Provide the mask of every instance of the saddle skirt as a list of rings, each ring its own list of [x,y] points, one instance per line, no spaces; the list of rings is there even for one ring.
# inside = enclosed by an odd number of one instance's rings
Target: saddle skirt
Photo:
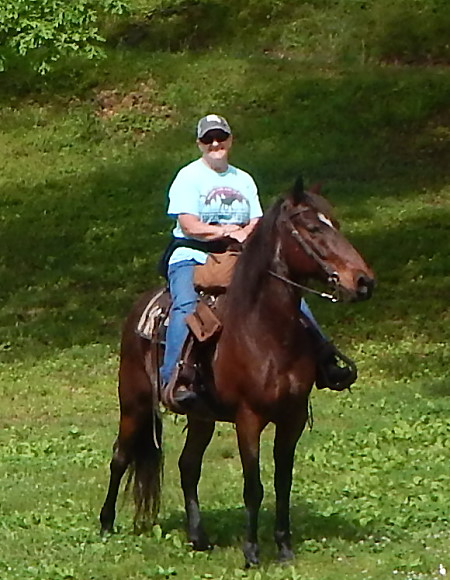
[[[161,325],[167,327],[168,321],[168,315],[171,303],[170,294],[168,288],[164,287],[154,295],[152,297],[142,312],[136,327],[136,333],[143,338],[152,341],[158,332]]]
[[[148,303],[142,312],[136,327],[136,333],[143,338],[149,340],[154,340],[158,337],[164,337],[168,325],[171,302],[169,289],[165,287],[152,296]],[[212,295],[201,293],[195,311],[186,317],[186,321],[189,328],[192,333],[199,342],[203,342],[215,335],[221,330],[222,324],[216,313],[215,303],[217,299]]]

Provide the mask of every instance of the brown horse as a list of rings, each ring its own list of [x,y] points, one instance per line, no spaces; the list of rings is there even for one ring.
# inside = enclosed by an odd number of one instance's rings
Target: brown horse
[[[227,420],[235,424],[244,477],[244,500],[246,511],[246,531],[243,549],[246,565],[258,564],[259,560],[257,533],[258,513],[263,497],[259,463],[260,434],[269,422],[276,425],[274,446],[276,511],[274,535],[281,561],[292,558],[289,508],[294,452],[308,417],[308,398],[316,377],[317,354],[312,337],[299,316],[299,299],[309,278],[325,282],[331,290],[333,300],[358,301],[370,298],[374,284],[373,274],[362,258],[336,227],[324,198],[304,192],[300,178],[289,195],[277,201],[259,222],[238,260],[233,278],[225,299],[223,326],[211,364],[214,380],[209,387],[220,411],[213,417],[188,414],[187,437],[179,462],[187,519],[188,537],[195,550],[207,550],[210,545],[201,521],[197,490],[204,453],[212,437],[216,420]],[[161,451],[162,426],[154,386],[155,368],[154,345],[135,334],[137,322],[151,295],[147,293],[136,304],[124,325],[119,376],[120,426],[110,467],[111,474],[108,492],[100,517],[102,533],[112,531],[119,484],[128,467],[134,478],[135,526],[157,515],[161,485],[162,456]]]

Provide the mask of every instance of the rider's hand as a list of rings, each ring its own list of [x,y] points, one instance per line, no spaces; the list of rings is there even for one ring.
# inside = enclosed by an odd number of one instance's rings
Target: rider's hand
[[[227,236],[230,238],[235,240],[240,243],[243,243],[247,237],[247,232],[241,228],[237,230],[232,232]]]
[[[241,230],[240,226],[235,224],[227,224],[221,226],[222,231],[222,235],[225,237],[233,237],[230,235],[240,230]]]

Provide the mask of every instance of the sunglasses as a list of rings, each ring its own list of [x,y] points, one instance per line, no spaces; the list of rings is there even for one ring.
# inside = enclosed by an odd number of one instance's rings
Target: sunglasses
[[[219,129],[215,130],[211,130],[207,132],[204,136],[199,139],[202,144],[208,145],[212,144],[215,140],[216,142],[221,143],[227,140],[231,136],[224,131]]]

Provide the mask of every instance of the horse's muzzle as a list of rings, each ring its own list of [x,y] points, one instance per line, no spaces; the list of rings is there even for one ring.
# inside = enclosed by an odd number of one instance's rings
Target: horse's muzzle
[[[372,295],[375,284],[375,279],[362,272],[357,272],[354,276],[350,286],[339,281],[335,286],[334,293],[338,301],[347,302],[356,302],[368,300]]]
[[[361,301],[369,299],[372,295],[375,284],[375,280],[363,273],[360,273],[355,277],[356,293],[355,301]]]

